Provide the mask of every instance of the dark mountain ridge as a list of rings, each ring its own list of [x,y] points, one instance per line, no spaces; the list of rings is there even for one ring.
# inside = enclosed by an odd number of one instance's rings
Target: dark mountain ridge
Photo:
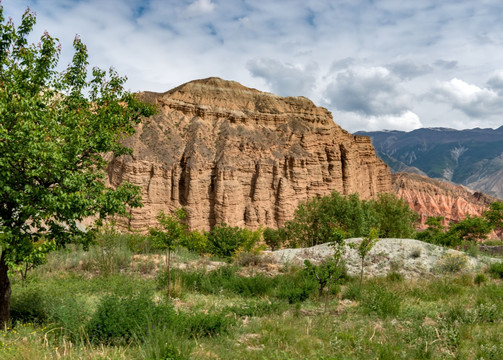
[[[369,136],[379,156],[389,165],[392,172],[404,171],[419,173],[423,173],[432,178],[438,178],[454,182],[499,198],[503,198],[503,126],[496,129],[486,128],[479,128],[460,130],[445,128],[421,128],[409,132],[399,131],[393,131],[357,132],[357,134]]]

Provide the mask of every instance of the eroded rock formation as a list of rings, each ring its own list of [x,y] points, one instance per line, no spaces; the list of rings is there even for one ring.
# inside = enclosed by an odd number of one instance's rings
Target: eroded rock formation
[[[396,194],[407,202],[411,208],[419,214],[420,218],[420,224],[419,228],[425,228],[425,221],[430,216],[444,216],[444,225],[447,225],[451,222],[457,222],[465,218],[467,214],[474,216],[480,216],[490,203],[497,200],[497,199],[479,192],[472,191],[465,187],[415,174],[405,173],[397,173],[392,175],[393,187]]]
[[[143,229],[156,223],[155,217],[160,210],[169,211],[182,206],[188,211],[188,224],[193,229],[209,229],[216,224],[223,222],[236,226],[256,228],[262,225],[272,227],[281,226],[291,218],[298,202],[316,196],[326,195],[335,190],[343,194],[358,193],[362,199],[373,197],[378,193],[391,191],[391,179],[388,167],[377,157],[368,137],[352,135],[335,124],[329,111],[316,106],[308,99],[301,97],[282,97],[248,88],[236,83],[213,78],[190,82],[164,93],[142,93],[142,97],[158,107],[159,113],[140,124],[135,135],[125,141],[133,150],[133,155],[112,159],[108,171],[110,184],[116,185],[125,180],[142,187],[144,208],[131,210],[131,218],[126,225],[134,229]]]

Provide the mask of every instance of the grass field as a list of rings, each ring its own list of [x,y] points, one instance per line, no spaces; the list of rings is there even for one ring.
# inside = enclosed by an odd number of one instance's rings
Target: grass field
[[[176,252],[176,264],[194,262],[200,266],[173,271],[173,300],[166,297],[167,276],[157,254],[147,253],[138,258],[125,244],[119,243],[107,249],[106,257],[102,248],[96,247],[87,252],[77,249],[52,253],[47,263],[31,272],[25,284],[13,273],[12,311],[12,327],[0,331],[0,359],[303,359],[503,359],[503,287],[501,281],[486,273],[470,274],[462,271],[412,280],[403,278],[398,269],[384,277],[365,279],[360,287],[359,278],[344,277],[327,292],[320,293],[318,283],[300,268],[289,266],[274,276],[268,276],[248,268],[244,277],[240,266],[229,264],[208,272],[208,260],[182,250]]]

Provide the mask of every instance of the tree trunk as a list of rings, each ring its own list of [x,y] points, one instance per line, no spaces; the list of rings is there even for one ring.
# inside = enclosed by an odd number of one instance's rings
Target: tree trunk
[[[3,250],[0,259],[0,328],[5,329],[8,325],[10,317],[10,307],[11,287],[10,282],[8,276],[8,267],[6,263],[5,254]]]
[[[167,260],[168,279],[168,299],[172,298],[171,297],[171,272],[170,265],[171,251],[172,250],[168,249]]]

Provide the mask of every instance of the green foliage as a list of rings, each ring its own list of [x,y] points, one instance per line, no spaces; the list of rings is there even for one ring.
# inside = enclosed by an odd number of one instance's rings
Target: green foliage
[[[363,292],[360,305],[365,313],[374,313],[380,317],[397,316],[400,310],[402,301],[400,297],[379,284],[372,284]]]
[[[195,230],[190,232],[183,237],[180,244],[186,248],[190,251],[202,255],[208,251],[208,241],[206,232],[202,232]]]
[[[218,335],[227,331],[228,327],[234,324],[234,319],[228,317],[223,313],[212,313],[208,314],[199,312],[200,313],[184,314],[180,314],[177,320],[177,327],[178,331],[187,336],[196,338],[205,337],[210,337]]]
[[[492,228],[489,222],[485,219],[481,217],[467,215],[466,218],[457,223],[452,223],[449,229],[449,233],[454,234],[460,239],[466,241],[470,241],[474,242],[479,240],[486,239],[488,234],[491,232]]]
[[[467,256],[463,254],[447,254],[443,256],[438,260],[438,267],[441,272],[445,272],[456,273],[465,270],[468,260]]]
[[[479,273],[474,277],[474,281],[473,279],[475,285],[480,286],[485,283],[487,282],[487,278],[485,274],[481,273]]]
[[[492,263],[489,267],[488,272],[495,278],[503,279],[503,263],[501,262],[494,262],[496,263]]]
[[[157,218],[159,225],[157,228],[150,229],[150,233],[154,247],[172,252],[178,244],[179,245],[186,234],[187,230],[187,226],[183,222],[187,215],[184,209],[177,209],[172,216],[161,211]]]
[[[305,266],[303,270],[307,277],[311,277],[318,282],[318,295],[321,297],[326,286],[330,284],[331,281],[335,281],[345,275],[345,271],[344,266],[340,266],[340,264],[334,258],[330,258],[317,265],[313,265],[309,260],[305,260],[304,263]]]
[[[125,344],[146,333],[149,326],[168,326],[170,323],[170,319],[174,318],[174,310],[170,307],[155,304],[149,297],[140,295],[134,296],[131,295],[123,297],[115,295],[108,295],[102,298],[94,314],[87,324],[86,331],[91,342],[99,344],[101,343],[108,344]]]
[[[285,229],[283,228],[276,229],[266,228],[263,233],[263,237],[266,244],[270,247],[271,251],[274,251],[281,248],[284,243],[286,242],[287,238],[287,234]]]
[[[503,228],[503,202],[497,201],[490,204],[489,209],[484,212],[483,216],[487,222],[492,226],[490,227],[501,229]]]
[[[235,253],[239,249],[243,246],[248,239],[246,233],[238,227],[232,227],[224,223],[215,226],[207,236],[208,242],[208,251],[212,254],[225,258],[231,258]]]
[[[0,208],[0,274],[2,294],[0,324],[8,321],[9,285],[6,268],[20,264],[38,265],[45,252],[51,250],[53,246],[41,248],[38,242],[45,239],[59,248],[79,236],[81,241],[87,241],[95,234],[90,230],[84,233],[77,224],[87,217],[95,216],[100,221],[114,214],[127,215],[127,208],[141,205],[140,188],[125,182],[114,189],[106,186],[105,181],[107,162],[104,157],[128,154],[130,150],[123,146],[121,140],[135,132],[134,127],[142,117],[152,115],[153,108],[140,102],[137,97],[124,89],[125,78],[120,77],[112,68],[108,72],[95,68],[89,73],[87,48],[77,36],[74,41],[74,53],[72,61],[62,73],[57,72],[60,50],[57,39],[45,32],[37,44],[29,44],[28,40],[36,22],[35,14],[28,10],[23,14],[20,26],[16,28],[13,21],[4,19],[2,4],[0,6],[0,196],[2,200]]]
[[[131,263],[132,254],[122,236],[114,229],[105,227],[96,237],[95,241],[95,245],[91,247],[89,252],[94,266],[95,264],[97,270],[103,275],[109,275],[128,268]]]
[[[379,230],[375,228],[371,228],[368,236],[364,237],[360,242],[357,247],[357,251],[359,255],[361,260],[361,264],[360,283],[361,284],[363,280],[364,262],[366,257],[373,247],[379,240],[377,237],[378,236]]]
[[[414,232],[414,226],[418,216],[412,211],[404,201],[391,194],[380,194],[377,199],[368,201],[360,200],[358,195],[343,196],[334,191],[331,195],[320,198],[315,198],[299,204],[291,221],[287,222],[285,227],[290,246],[302,246],[307,247],[328,242],[334,228],[337,228],[344,232],[346,237],[359,237],[366,236],[372,228],[379,228],[379,237],[410,237]]]
[[[294,304],[306,301],[310,296],[318,287],[317,281],[312,276],[306,276],[301,272],[294,274],[284,275],[278,278],[275,296],[280,299],[288,301],[289,304]]]
[[[377,214],[378,220],[377,224],[373,226],[379,229],[379,238],[408,238],[412,237],[415,231],[414,229],[418,218],[417,214],[411,210],[407,203],[393,194],[386,193],[378,194],[378,199],[370,201],[373,212]],[[367,230],[364,234],[368,234]]]

